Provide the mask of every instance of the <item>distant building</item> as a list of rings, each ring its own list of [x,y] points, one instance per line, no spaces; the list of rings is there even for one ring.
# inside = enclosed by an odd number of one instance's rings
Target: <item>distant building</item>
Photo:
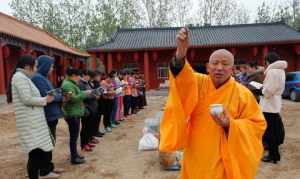
[[[37,57],[41,55],[48,55],[54,57],[55,61],[54,71],[50,76],[50,78],[55,85],[59,83],[63,79],[61,78],[65,73],[66,67],[69,65],[75,66],[79,68],[86,68],[86,61],[89,56],[86,52],[80,52],[77,50],[70,47],[60,40],[51,34],[39,28],[33,26],[25,22],[20,21],[13,17],[2,13],[0,13],[0,94],[4,94],[16,64],[20,56],[27,54]]]

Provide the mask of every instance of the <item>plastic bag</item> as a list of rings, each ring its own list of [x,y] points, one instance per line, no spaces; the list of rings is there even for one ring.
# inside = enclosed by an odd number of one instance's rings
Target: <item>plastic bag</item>
[[[138,149],[139,151],[150,150],[157,150],[159,145],[159,141],[152,133],[146,132],[148,133],[145,133],[141,139],[140,138]]]
[[[151,129],[153,132],[158,133],[159,133],[160,119],[156,118],[147,118],[145,121],[145,127]]]

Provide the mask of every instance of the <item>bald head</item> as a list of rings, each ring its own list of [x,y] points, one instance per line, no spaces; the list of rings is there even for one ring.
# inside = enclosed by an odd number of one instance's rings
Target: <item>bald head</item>
[[[223,49],[219,49],[219,50],[214,51],[211,55],[209,59],[208,67],[208,71],[212,80],[217,88],[224,84],[231,76],[233,71],[234,59],[234,57],[232,53],[227,50]]]
[[[209,59],[209,63],[213,63],[216,59],[222,59],[223,61],[227,61],[229,65],[230,64],[232,67],[234,64],[234,57],[232,53],[225,49],[220,49],[215,51],[211,54],[211,55]]]

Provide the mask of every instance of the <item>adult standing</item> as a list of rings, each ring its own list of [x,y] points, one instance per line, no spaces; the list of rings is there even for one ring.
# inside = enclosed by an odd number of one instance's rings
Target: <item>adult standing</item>
[[[262,160],[265,162],[270,162],[277,163],[277,161],[280,161],[279,145],[283,143],[284,139],[285,131],[284,133],[284,128],[280,114],[282,105],[282,94],[284,90],[285,86],[285,71],[284,71],[287,67],[287,62],[279,59],[281,58],[274,52],[270,52],[265,59],[267,66],[267,68],[264,73],[266,77],[265,78],[263,83],[263,87],[262,91],[263,97],[260,103],[263,112],[267,122],[267,127],[266,131],[264,135],[264,141],[267,144],[269,153]]]
[[[40,56],[36,59],[37,63],[37,71],[31,79],[32,81],[38,89],[42,97],[43,97],[47,96],[50,91],[55,89],[54,88],[52,84],[48,79],[48,75],[52,73],[54,64],[54,59],[49,56],[43,55],[41,56]],[[44,110],[48,126],[52,135],[54,139],[54,143],[56,140],[56,129],[58,122],[59,118],[63,117],[62,116],[61,104],[62,100],[62,94],[58,92],[53,91],[54,100],[50,103],[47,104],[44,108]],[[54,164],[52,162],[52,152],[49,152],[49,161],[51,161],[50,166],[48,166],[45,170],[41,170],[40,173],[41,176],[45,175],[45,173],[47,173],[49,169],[58,173],[60,173],[64,170],[60,169],[56,169],[54,168]]]
[[[210,57],[208,65],[209,76],[194,72],[186,59],[189,45],[188,31],[183,27],[178,33],[176,37],[177,48],[176,57],[171,61],[170,66],[171,73],[170,78],[170,87],[169,94],[160,128],[160,152],[172,152],[180,149],[184,150],[181,172],[181,179],[198,179],[202,178],[209,179],[251,179],[255,178],[259,163],[263,154],[262,137],[266,127],[266,123],[258,104],[254,97],[248,89],[236,81],[232,76],[234,61],[234,56],[228,51],[224,49],[220,49],[213,52]]]
[[[49,130],[45,116],[44,110],[44,106],[50,103],[54,100],[54,96],[49,96],[41,97],[40,92],[30,79],[36,70],[36,65],[35,60],[30,56],[24,56],[20,58],[18,63],[16,67],[16,71],[13,75],[11,83],[11,97],[16,116],[16,124],[20,139],[22,149],[28,154],[27,172],[30,179],[38,179],[40,170],[48,167],[50,162],[48,157],[53,148],[53,142],[51,138],[51,134]],[[44,171],[45,176],[43,177],[57,178],[60,176],[49,169],[48,171]]]
[[[80,121],[81,119],[84,115],[85,110],[83,102],[87,95],[91,93],[89,90],[85,92],[83,92],[79,89],[78,84],[80,80],[80,70],[70,67],[67,70],[67,76],[65,80],[63,81],[62,85],[62,89],[63,93],[65,96],[66,100],[63,105],[63,109],[65,117],[65,119],[69,127],[70,139],[69,143],[71,156],[71,163],[74,164],[80,164],[85,163],[85,161],[84,157],[80,156],[77,150],[77,142],[80,130]]]

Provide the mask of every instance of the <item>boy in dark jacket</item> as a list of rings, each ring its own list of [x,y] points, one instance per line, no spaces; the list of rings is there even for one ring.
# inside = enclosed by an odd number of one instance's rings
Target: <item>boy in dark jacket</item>
[[[32,77],[32,81],[38,89],[42,97],[43,97],[47,96],[49,91],[54,90],[54,88],[52,84],[47,77],[53,70],[54,60],[52,57],[44,55],[43,55],[37,58],[37,73]],[[48,104],[44,108],[44,110],[47,122],[48,125],[51,133],[54,140],[53,139],[54,143],[56,139],[56,128],[58,123],[58,119],[62,117],[62,111],[60,107],[60,103],[62,102],[62,97],[61,93],[56,92],[58,93],[53,93],[50,95],[54,95],[54,101]],[[50,166],[46,167],[45,169],[40,171],[41,176],[45,175],[49,170],[53,171],[54,170],[54,166],[52,162],[52,152],[49,152],[48,160],[50,160]],[[56,170],[59,174],[62,170],[61,169],[60,170]]]

